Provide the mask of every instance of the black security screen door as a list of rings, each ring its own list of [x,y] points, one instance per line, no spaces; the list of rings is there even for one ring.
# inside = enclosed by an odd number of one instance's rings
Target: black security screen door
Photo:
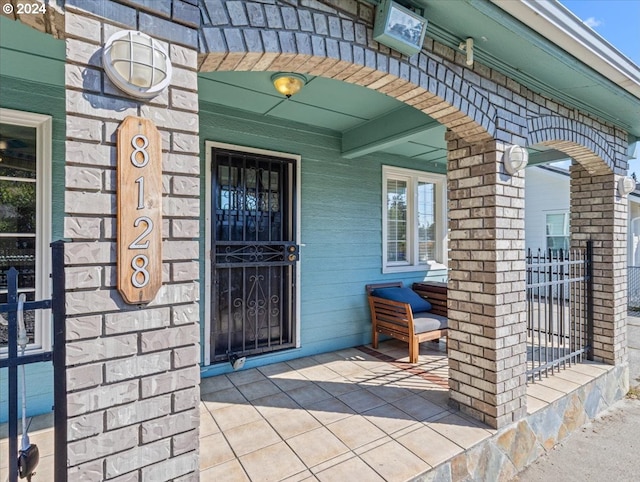
[[[211,362],[227,361],[229,354],[250,355],[285,349],[295,346],[295,288],[298,247],[296,243],[295,208],[295,160],[284,159],[213,148],[212,156],[212,202],[213,222],[212,231]]]

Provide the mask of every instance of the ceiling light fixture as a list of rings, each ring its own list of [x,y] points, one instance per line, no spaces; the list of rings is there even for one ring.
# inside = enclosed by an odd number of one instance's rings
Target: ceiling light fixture
[[[506,171],[511,175],[513,175],[519,171],[524,169],[528,163],[528,151],[523,147],[516,145],[512,145],[506,149],[503,155],[503,163]]]
[[[284,95],[288,98],[298,93],[303,87],[307,81],[305,77],[299,74],[291,73],[276,73],[271,78],[275,88],[280,94]]]

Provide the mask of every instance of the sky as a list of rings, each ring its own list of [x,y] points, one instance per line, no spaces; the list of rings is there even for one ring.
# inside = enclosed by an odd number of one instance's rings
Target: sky
[[[559,0],[562,4],[570,10],[586,24],[634,62],[636,65],[640,65],[640,0]]]
[[[637,65],[640,66],[640,0],[560,0],[560,2],[597,33],[610,43]],[[640,177],[640,146],[636,151],[637,158],[629,161],[629,173],[634,172]]]

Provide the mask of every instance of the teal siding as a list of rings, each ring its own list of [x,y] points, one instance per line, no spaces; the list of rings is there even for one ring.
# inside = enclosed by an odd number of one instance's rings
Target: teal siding
[[[53,405],[53,367],[51,362],[43,362],[41,363],[30,364],[25,366],[27,385],[27,416],[33,416],[45,413],[51,412]],[[0,423],[5,423],[8,419],[8,372],[7,368],[0,370]],[[18,412],[20,413],[21,398],[19,393],[18,404]],[[19,380],[22,378],[21,369],[18,369]],[[20,381],[17,388],[20,390]]]
[[[246,366],[252,367],[318,353],[369,343],[371,339],[369,312],[364,291],[366,283],[401,280],[406,284],[425,279],[444,280],[446,271],[382,274],[382,199],[382,164],[418,169],[420,164],[401,157],[373,155],[353,160],[340,157],[340,135],[330,130],[310,129],[303,125],[274,120],[201,102],[200,123],[202,170],[204,175],[205,141],[214,141],[301,155],[301,245],[300,330],[301,348],[248,359]],[[203,376],[222,373],[230,370],[228,363],[204,368]],[[202,185],[202,200],[208,186]],[[204,259],[204,230],[201,255]],[[204,217],[205,207],[203,201],[202,212]]]
[[[53,116],[52,135],[52,164],[51,168],[52,188],[52,240],[62,239],[64,216],[65,115],[64,64],[64,41],[53,39],[19,23],[2,18],[1,25],[0,71],[5,75],[0,75],[0,107],[49,115]],[[53,404],[53,368],[51,362],[28,365],[26,369],[28,398],[27,403],[29,416],[50,412]],[[0,423],[7,420],[7,370],[0,371]]]

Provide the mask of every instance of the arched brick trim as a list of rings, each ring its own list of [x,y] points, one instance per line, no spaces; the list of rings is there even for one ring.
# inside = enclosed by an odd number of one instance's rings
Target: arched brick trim
[[[420,110],[453,131],[468,142],[491,140],[495,132],[496,110],[486,95],[464,80],[462,67],[453,64],[431,52],[424,51],[409,58],[399,56],[371,39],[371,28],[362,20],[321,10],[294,7],[278,3],[270,5],[248,1],[218,2],[215,11],[209,10],[201,31],[199,71],[286,71],[330,78],[364,86],[395,98]]]
[[[605,174],[615,170],[615,151],[602,134],[589,126],[572,119],[549,115],[528,119],[529,134],[528,139],[530,145],[538,144],[552,147],[565,153],[574,159],[587,169],[591,174]]]

